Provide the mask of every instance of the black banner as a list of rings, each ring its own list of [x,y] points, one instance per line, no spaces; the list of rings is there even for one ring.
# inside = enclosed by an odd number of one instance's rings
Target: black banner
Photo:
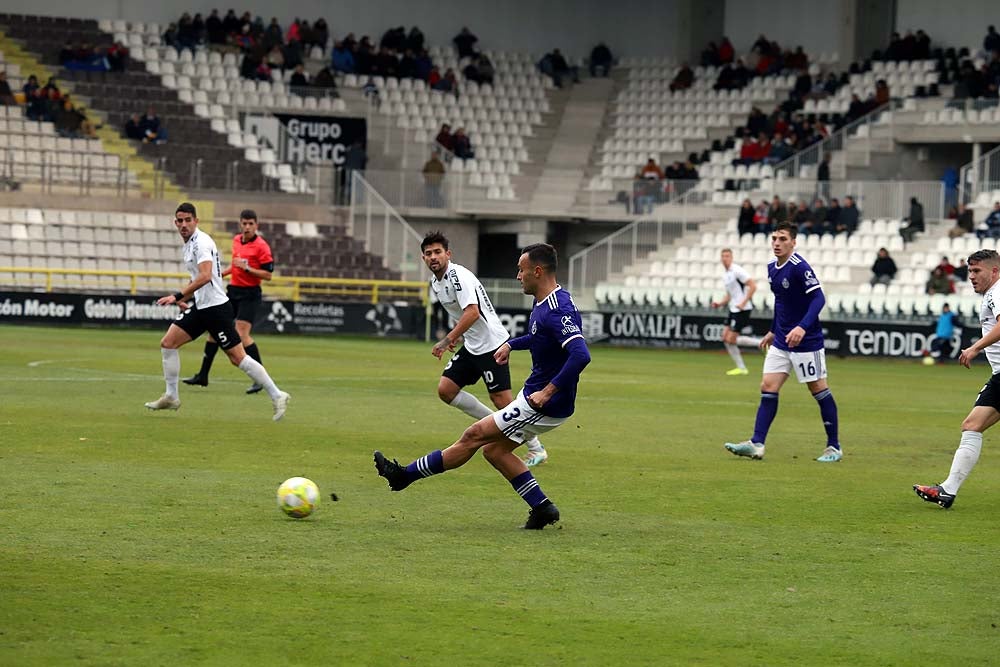
[[[614,345],[690,349],[717,349],[722,347],[723,313],[716,317],[635,311],[581,313],[585,336],[590,343],[603,341]],[[823,323],[826,351],[835,355],[921,358],[931,352],[936,336],[934,323],[894,323],[874,321],[831,321]],[[501,320],[512,336],[523,336],[530,312],[526,310],[497,309]],[[980,337],[980,329],[975,326],[956,330],[952,340],[951,356],[956,359],[961,350]],[[763,336],[771,325],[771,318],[751,318],[752,335]]]
[[[280,161],[296,164],[302,163],[343,165],[349,147],[359,141],[364,148],[367,140],[367,123],[365,118],[355,118],[298,114],[275,114],[271,116],[248,115],[245,122],[248,130],[274,148]]]
[[[91,295],[85,294],[0,292],[0,324],[57,324],[103,326],[122,326],[165,329],[179,314],[178,306],[157,306],[153,296]],[[399,306],[384,304],[265,301],[254,329],[257,333],[295,334],[318,333],[325,334],[342,333],[423,339],[425,315],[423,305]]]

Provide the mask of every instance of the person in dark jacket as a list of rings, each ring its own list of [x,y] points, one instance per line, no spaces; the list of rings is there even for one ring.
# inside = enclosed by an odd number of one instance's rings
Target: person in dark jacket
[[[879,283],[889,285],[897,272],[897,268],[894,260],[890,257],[887,249],[883,247],[878,250],[877,257],[872,266],[872,276],[869,283],[873,286]]]
[[[844,206],[841,207],[839,215],[835,224],[834,233],[845,233],[850,234],[857,230],[860,217],[860,212],[856,206],[852,197],[848,196],[844,198]]]
[[[958,204],[958,213],[955,225],[949,232],[949,238],[955,238],[973,232],[974,228],[973,212],[963,203]]]
[[[748,198],[744,200],[740,209],[738,221],[738,231],[741,235],[754,232],[754,218],[755,210],[751,200]]]
[[[910,215],[903,219],[908,222],[907,226],[900,229],[900,233],[906,243],[912,242],[916,233],[925,231],[925,225],[923,207],[915,197],[911,197],[910,204]]]

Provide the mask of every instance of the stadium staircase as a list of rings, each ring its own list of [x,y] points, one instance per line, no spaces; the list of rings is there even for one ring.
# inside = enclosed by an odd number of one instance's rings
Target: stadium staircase
[[[51,58],[40,58],[33,52],[22,47],[21,43],[27,35],[46,33],[52,33],[51,41],[59,40],[55,57],[58,58],[58,50],[63,42],[74,39],[95,43],[101,40],[100,32],[96,28],[96,22],[73,19],[66,19],[62,22],[48,24],[51,30],[40,27],[47,24],[38,23],[33,31],[26,22],[18,21],[15,16],[0,15],[0,48],[7,62],[18,64],[22,71],[36,73],[41,83],[55,76],[63,92],[72,94],[74,100],[87,100],[88,111],[84,113],[97,129],[97,135],[105,152],[116,156],[135,174],[144,197],[165,196],[183,199],[181,189],[163,174],[157,174],[154,164],[145,159],[116,132],[107,127],[101,118],[95,117],[92,99],[77,86],[60,78],[58,72],[51,66]],[[52,48],[49,43],[49,57]]]

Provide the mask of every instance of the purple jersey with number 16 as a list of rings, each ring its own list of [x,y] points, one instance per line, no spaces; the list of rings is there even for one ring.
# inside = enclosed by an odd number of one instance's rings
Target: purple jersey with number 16
[[[822,328],[817,315],[809,321],[804,321],[814,299],[824,299],[818,277],[803,257],[797,253],[792,253],[783,265],[779,265],[776,257],[768,265],[768,280],[774,296],[774,318],[771,331],[775,334],[773,344],[777,349],[796,352],[810,352],[823,349],[824,343]],[[802,326],[805,330],[805,334],[801,342],[794,348],[789,348],[785,340],[789,332],[797,326]]]

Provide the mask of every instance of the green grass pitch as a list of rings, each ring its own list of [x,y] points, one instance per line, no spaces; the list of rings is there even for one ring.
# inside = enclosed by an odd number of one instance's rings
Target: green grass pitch
[[[596,348],[582,381],[576,416],[544,439],[551,457],[535,474],[564,516],[559,528],[529,533],[518,530],[528,508],[479,455],[463,468],[392,494],[374,472],[370,454],[375,447],[404,462],[452,442],[470,420],[437,400],[435,388],[441,365],[423,343],[349,338],[261,337],[264,363],[293,398],[285,421],[273,424],[266,395],[244,396],[248,380],[219,356],[208,388],[182,387],[180,412],[150,413],[141,404],[162,394],[158,331],[99,331],[4,326],[0,339],[0,665],[801,665],[994,664],[1000,654],[999,569],[1000,467],[990,433],[979,465],[949,512],[919,501],[910,484],[937,482],[946,476],[962,421],[989,370],[878,360],[829,358],[831,386],[839,406],[845,457],[839,465],[814,463],[825,444],[817,407],[803,387],[786,384],[764,462],[737,459],[723,450],[723,441],[748,437],[756,408],[761,356],[747,351],[750,377],[726,377],[725,353]],[[298,474],[318,482],[325,500],[313,517],[298,522],[280,514],[273,494],[281,481]],[[197,341],[182,350],[182,375],[196,371],[202,346]],[[517,387],[530,367],[524,351],[511,362]]]

